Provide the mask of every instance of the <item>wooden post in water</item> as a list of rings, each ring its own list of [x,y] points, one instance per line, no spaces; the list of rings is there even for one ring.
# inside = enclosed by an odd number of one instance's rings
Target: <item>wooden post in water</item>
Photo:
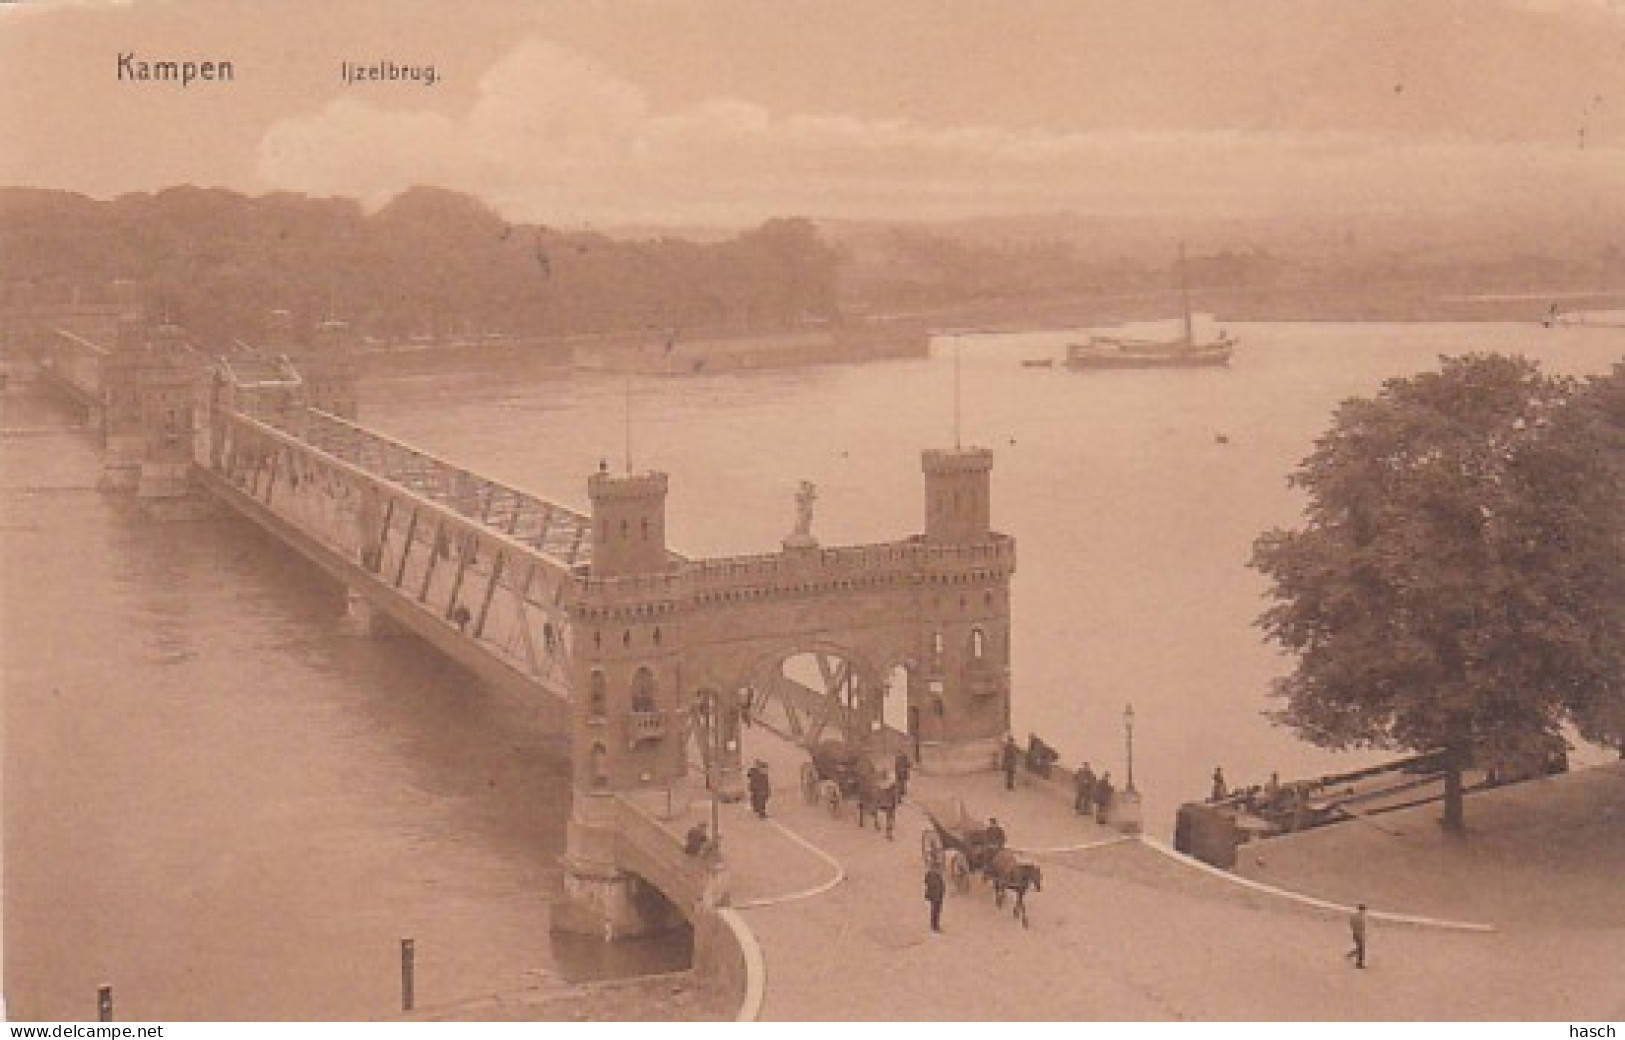
[[[99,987],[97,1000],[98,1010],[98,1022],[113,1022],[113,1001],[111,985],[105,984]]]
[[[408,1012],[414,1010],[415,996],[414,992],[415,958],[414,939],[406,938],[401,941],[401,1002],[403,1011]]]

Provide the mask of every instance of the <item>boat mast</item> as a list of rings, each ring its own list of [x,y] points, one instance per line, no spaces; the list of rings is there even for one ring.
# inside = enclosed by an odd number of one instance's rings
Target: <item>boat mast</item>
[[[1184,342],[1187,347],[1194,344],[1192,317],[1189,299],[1186,270],[1185,244],[1182,240],[1179,244],[1178,258],[1179,281],[1184,333]]]

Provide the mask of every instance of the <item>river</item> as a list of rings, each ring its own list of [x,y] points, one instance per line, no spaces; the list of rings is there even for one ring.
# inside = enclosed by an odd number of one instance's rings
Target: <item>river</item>
[[[126,501],[88,491],[96,461],[87,435],[5,439],[4,552],[6,992],[14,1017],[85,1018],[100,982],[114,982],[119,1018],[369,1018],[389,1014],[398,994],[398,939],[417,940],[420,1004],[463,1000],[524,980],[617,973],[678,963],[685,952],[661,943],[609,955],[549,940],[547,923],[568,803],[563,744],[519,705],[499,702],[418,644],[348,638],[334,624],[342,604],[325,581],[240,523],[181,513],[155,523]],[[1289,664],[1258,637],[1264,581],[1244,565],[1261,530],[1296,524],[1300,502],[1284,483],[1342,398],[1374,393],[1384,379],[1433,367],[1439,354],[1492,350],[1529,352],[1550,372],[1598,375],[1625,355],[1621,330],[1486,324],[1231,324],[1242,343],[1230,370],[1079,373],[1018,363],[1064,353],[1065,332],[938,338],[928,360],[665,378],[531,372],[524,364],[374,377],[362,386],[362,420],[389,434],[539,494],[585,509],[587,476],[601,461],[669,472],[668,540],[691,556],[774,551],[792,525],[798,481],[819,485],[814,534],[826,544],[888,540],[919,531],[923,512],[919,450],[961,442],[994,449],[994,527],[1018,538],[1013,641],[1014,725],[1124,778],[1124,705],[1134,705],[1134,773],[1152,830],[1166,834],[1178,802],[1203,795],[1215,764],[1236,783],[1318,774],[1369,760],[1308,747],[1264,719],[1269,682]]]

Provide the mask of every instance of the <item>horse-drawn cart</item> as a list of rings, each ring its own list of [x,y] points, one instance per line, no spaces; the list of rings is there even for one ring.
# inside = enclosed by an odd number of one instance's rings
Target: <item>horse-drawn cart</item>
[[[858,809],[858,821],[861,826],[869,816],[873,816],[877,829],[882,813],[887,817],[887,837],[891,834],[897,803],[896,785],[880,767],[856,745],[842,740],[825,740],[809,748],[810,760],[801,766],[800,782],[803,798],[809,805],[823,803],[832,816],[838,817],[847,802],[856,802]]]
[[[839,740],[825,740],[809,748],[810,760],[802,765],[800,779],[803,798],[809,805],[823,802],[834,817],[839,815],[843,802],[858,797],[866,779],[875,773],[876,767],[855,745]]]
[[[978,874],[993,885],[996,905],[1003,907],[1006,891],[1015,893],[1013,913],[1026,928],[1028,922],[1024,898],[1027,889],[1041,890],[1042,872],[1037,865],[1020,860],[1004,843],[1002,832],[974,824],[962,802],[957,802],[949,812],[939,812],[929,806],[925,807],[931,826],[922,833],[922,852],[928,867],[935,866],[944,871],[951,882],[951,889],[959,893],[968,892],[972,875]]]

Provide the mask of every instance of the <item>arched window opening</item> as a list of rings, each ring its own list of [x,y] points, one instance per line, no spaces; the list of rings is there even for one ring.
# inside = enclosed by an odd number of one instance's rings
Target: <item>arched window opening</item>
[[[631,694],[631,707],[634,712],[652,713],[657,710],[655,678],[648,667],[639,667],[634,675]]]
[[[971,632],[970,646],[972,658],[976,660],[983,659],[985,652],[985,636],[983,632],[980,628],[973,628]]]
[[[592,784],[594,788],[602,789],[608,787],[610,783],[610,776],[607,750],[602,743],[594,743],[591,753]]]
[[[604,673],[600,670],[595,669],[590,673],[589,686],[589,715],[602,718],[607,714],[607,683]]]

